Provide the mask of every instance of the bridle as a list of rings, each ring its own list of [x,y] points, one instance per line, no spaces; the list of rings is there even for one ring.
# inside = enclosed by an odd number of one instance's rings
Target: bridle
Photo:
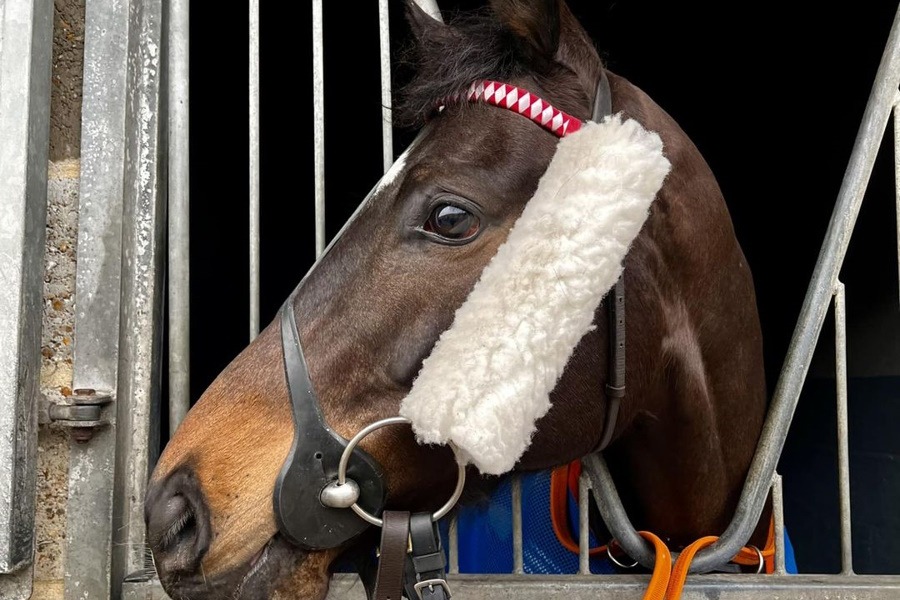
[[[305,550],[321,550],[339,547],[360,534],[371,525],[383,526],[382,563],[387,561],[387,546],[400,546],[399,555],[404,557],[408,539],[411,551],[404,564],[380,570],[379,577],[401,583],[406,579],[408,597],[420,600],[449,598],[449,591],[443,578],[444,564],[435,522],[452,509],[461,494],[465,480],[465,462],[459,461],[457,485],[449,501],[434,514],[418,514],[383,512],[386,496],[382,469],[375,460],[358,446],[363,437],[383,427],[409,423],[405,417],[393,417],[370,424],[348,441],[331,429],[325,420],[309,374],[295,317],[294,304],[302,285],[302,281],[280,309],[281,334],[285,373],[291,401],[294,430],[293,443],[277,479],[274,491],[274,511],[279,532],[292,543]],[[483,102],[521,114],[560,137],[578,130],[583,123],[523,89],[499,82],[474,82],[466,92],[443,102]],[[613,436],[621,399],[624,395],[625,357],[624,283],[621,277],[607,303],[610,319],[610,366],[607,386],[608,408],[599,450],[605,448]],[[599,80],[591,120],[598,121],[611,114],[611,92],[605,71]]]

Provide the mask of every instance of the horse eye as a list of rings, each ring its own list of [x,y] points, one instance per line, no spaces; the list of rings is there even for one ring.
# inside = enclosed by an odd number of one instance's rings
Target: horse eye
[[[435,234],[445,239],[456,241],[466,240],[473,237],[479,230],[480,222],[478,217],[472,213],[456,205],[443,203],[436,206],[431,213],[424,226],[424,230]]]

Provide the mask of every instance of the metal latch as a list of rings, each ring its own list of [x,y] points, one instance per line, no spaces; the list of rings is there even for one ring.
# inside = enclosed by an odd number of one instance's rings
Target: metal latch
[[[41,399],[39,415],[39,422],[43,424],[50,423],[55,423],[68,429],[73,440],[80,443],[88,442],[92,437],[95,430],[109,424],[104,408],[112,402],[112,394],[90,389],[75,389],[73,394],[67,397],[61,402],[52,401],[45,397]]]

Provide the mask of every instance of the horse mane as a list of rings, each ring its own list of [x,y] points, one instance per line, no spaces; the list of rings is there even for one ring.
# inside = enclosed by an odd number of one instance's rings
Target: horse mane
[[[400,65],[413,71],[412,79],[400,90],[395,119],[402,126],[414,127],[422,125],[435,110],[442,99],[463,92],[475,81],[486,79],[505,81],[526,75],[545,81],[566,68],[552,61],[541,61],[529,54],[515,34],[504,26],[493,11],[487,8],[455,16],[447,26],[430,24],[424,34],[414,36],[414,43],[400,54]],[[410,15],[410,21],[417,19],[417,15]]]

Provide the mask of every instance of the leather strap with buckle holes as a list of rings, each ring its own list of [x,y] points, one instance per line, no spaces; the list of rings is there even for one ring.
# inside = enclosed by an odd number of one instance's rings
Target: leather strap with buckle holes
[[[438,528],[430,513],[415,513],[410,518],[410,536],[412,544],[412,551],[407,562],[406,585],[406,595],[411,600],[449,600],[450,592],[445,573],[446,562],[440,539]]]
[[[401,600],[404,581],[404,575],[410,539],[409,535],[410,515],[409,511],[384,511],[382,517],[383,521],[380,551],[380,556],[374,594],[374,600]]]

